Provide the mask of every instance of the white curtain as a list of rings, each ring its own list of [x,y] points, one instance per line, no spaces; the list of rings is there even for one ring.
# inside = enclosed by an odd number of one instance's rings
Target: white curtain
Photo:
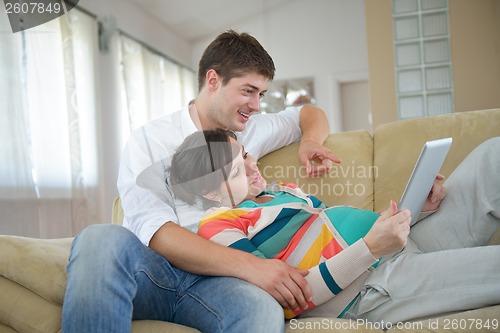
[[[128,118],[130,130],[134,130],[149,120],[179,110],[188,104],[196,96],[196,78],[194,72],[173,62],[162,55],[152,51],[147,47],[120,33],[120,46],[123,81],[121,86],[124,90],[125,102],[127,106]]]
[[[89,224],[107,222],[103,221],[102,190],[99,185],[100,155],[98,147],[95,88],[95,75],[97,47],[97,25],[96,20],[74,8],[66,15],[37,27],[13,34],[10,29],[6,14],[0,16],[0,233],[43,238],[66,237],[73,236]]]

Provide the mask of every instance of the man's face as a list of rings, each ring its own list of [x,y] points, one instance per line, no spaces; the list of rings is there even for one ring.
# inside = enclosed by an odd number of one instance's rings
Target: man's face
[[[267,90],[269,80],[263,76],[256,73],[250,73],[243,76],[231,79],[226,85],[220,84],[218,88],[214,93],[214,101],[208,111],[208,116],[211,121],[219,127],[225,128],[235,131],[243,131],[250,117],[255,113],[260,111],[260,100]]]

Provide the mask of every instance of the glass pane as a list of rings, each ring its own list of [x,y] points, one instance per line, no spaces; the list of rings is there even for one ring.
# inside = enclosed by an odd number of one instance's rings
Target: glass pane
[[[393,10],[395,14],[410,12],[414,12],[418,10],[418,4],[417,0],[394,0],[393,3]]]
[[[425,10],[437,9],[442,8],[446,8],[447,6],[447,0],[422,0],[422,9]]]
[[[421,117],[425,115],[423,97],[421,96],[413,96],[409,97],[400,97],[400,115],[401,119],[412,118],[417,117]]]
[[[405,44],[396,46],[397,60],[397,65],[400,66],[416,65],[421,63],[420,54],[420,47],[419,43],[414,43],[410,44]]]
[[[453,101],[450,40],[449,42],[448,0],[392,0],[394,36],[394,49],[397,80],[397,90],[400,119],[452,112]]]
[[[423,28],[423,33],[424,37],[436,36],[443,35],[447,35],[448,31],[447,24],[447,13],[439,13],[437,14],[424,15],[422,19],[424,21],[422,22]]]
[[[427,102],[427,109],[429,115],[433,115],[451,113],[452,111],[452,97],[451,93],[444,93],[442,94],[436,94],[428,95]]]
[[[435,41],[424,42],[424,49],[425,63],[442,62],[446,62],[450,61],[450,56],[448,40],[439,40]]]
[[[398,74],[398,89],[400,93],[403,93],[419,91],[423,90],[421,72],[418,68],[417,70],[412,70],[400,71]]]
[[[396,40],[401,40],[414,38],[418,38],[419,34],[419,30],[418,17],[412,17],[396,19],[395,24],[395,34]]]
[[[426,70],[426,86],[428,90],[442,89],[446,89],[451,87],[451,79],[450,68],[448,66],[444,67],[430,68]]]

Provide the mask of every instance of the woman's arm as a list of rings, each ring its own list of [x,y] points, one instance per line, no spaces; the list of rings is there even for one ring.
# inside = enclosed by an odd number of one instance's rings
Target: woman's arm
[[[305,277],[311,288],[313,298],[307,310],[300,309],[297,311],[287,309],[284,314],[288,320],[306,311],[325,303],[329,301],[350,285],[360,276],[367,271],[378,261],[370,252],[364,241],[361,239],[339,253],[320,264],[309,269],[309,274]],[[336,304],[340,313],[349,304]]]
[[[365,236],[321,264],[310,269],[306,279],[311,287],[313,295],[313,301],[309,305],[309,309],[322,304],[332,299],[351,284],[377,262],[380,257],[387,255],[401,249],[405,246],[409,230],[410,215],[408,210],[399,212],[395,203],[391,201],[390,207],[377,219]],[[285,310],[286,318],[291,318],[305,311],[302,310],[295,311]],[[347,304],[335,304],[338,308],[339,314]]]
[[[286,319],[292,318],[305,311],[313,308],[330,300],[362,274],[367,271],[378,260],[372,256],[364,241],[360,240],[320,265],[310,268],[306,279],[312,291],[313,298],[306,309],[302,308],[285,310]],[[260,257],[266,257],[250,242],[249,227],[253,235],[275,221],[269,222],[262,218],[258,210],[248,211],[235,209],[217,210],[205,217],[199,227],[199,235],[216,243],[248,252]]]

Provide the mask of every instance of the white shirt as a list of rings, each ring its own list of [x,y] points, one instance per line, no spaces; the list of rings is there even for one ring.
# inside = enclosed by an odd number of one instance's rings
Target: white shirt
[[[164,223],[171,221],[195,232],[201,217],[204,212],[200,207],[190,206],[179,200],[174,199],[170,188],[167,183],[169,162],[175,151],[185,138],[197,130],[187,107],[180,111],[152,120],[131,133],[123,153],[120,165],[117,185],[124,213],[123,225],[135,233],[144,244],[148,245],[153,235]],[[285,110],[275,114],[258,114],[251,117],[247,124],[246,129],[238,134],[238,141],[244,145],[246,150],[257,160],[268,153],[299,140],[301,136],[299,116],[301,107],[290,107]]]

